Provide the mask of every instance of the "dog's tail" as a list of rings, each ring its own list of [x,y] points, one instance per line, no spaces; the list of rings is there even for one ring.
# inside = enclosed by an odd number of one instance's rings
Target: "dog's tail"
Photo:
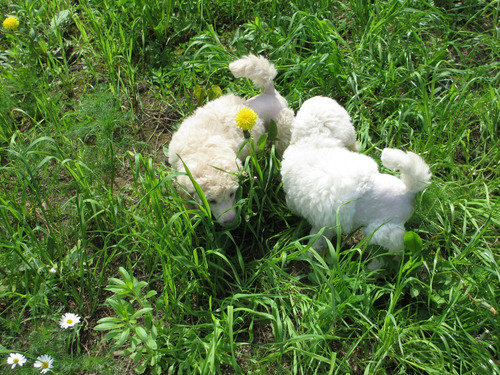
[[[257,56],[250,54],[229,64],[229,68],[236,78],[240,78],[242,77],[251,79],[255,86],[265,90],[265,92],[269,90],[274,90],[274,86],[273,81],[277,74],[277,70],[272,63],[262,56]]]
[[[400,171],[402,181],[410,192],[417,193],[421,191],[430,184],[431,174],[429,167],[421,157],[411,152],[406,152],[397,149],[385,148],[383,151],[381,156],[382,164],[386,167],[394,171]]]

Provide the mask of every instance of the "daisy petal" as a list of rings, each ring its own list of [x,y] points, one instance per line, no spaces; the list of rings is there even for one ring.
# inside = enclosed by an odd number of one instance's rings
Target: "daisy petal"
[[[10,367],[13,369],[17,366],[23,366],[26,361],[26,359],[23,354],[17,353],[11,353],[7,359],[7,364],[12,366]]]
[[[80,323],[80,319],[82,319],[76,314],[71,313],[67,313],[62,316],[60,323],[61,328],[66,329]]]
[[[36,362],[34,363],[34,367],[39,368],[42,375],[50,371],[53,367],[53,358],[48,355],[42,355],[38,357]]]

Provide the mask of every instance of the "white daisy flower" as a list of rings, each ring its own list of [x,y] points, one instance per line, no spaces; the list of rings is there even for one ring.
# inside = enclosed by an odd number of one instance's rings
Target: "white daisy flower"
[[[42,355],[38,357],[36,362],[34,363],[34,367],[39,368],[40,368],[41,373],[44,374],[51,370],[53,367],[53,362],[54,360],[48,355]]]
[[[7,359],[7,364],[12,366],[10,367],[13,369],[17,366],[23,366],[26,361],[26,359],[24,355],[17,353],[11,353]]]
[[[70,327],[72,327],[79,323],[80,323],[80,317],[76,314],[71,313],[67,313],[62,316],[60,323],[61,328],[66,329]]]

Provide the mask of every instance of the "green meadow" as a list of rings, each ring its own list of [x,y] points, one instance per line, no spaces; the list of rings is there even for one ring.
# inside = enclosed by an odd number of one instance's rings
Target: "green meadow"
[[[49,355],[53,361],[49,374],[470,374],[500,374],[500,146],[500,1],[472,0],[345,0],[241,1],[223,0],[0,0],[0,18],[5,21],[0,33],[0,374],[38,374],[45,369],[33,367],[38,355]],[[280,161],[273,146],[245,161],[237,195],[238,219],[230,228],[215,224],[208,207],[180,197],[174,185],[176,175],[167,162],[168,141],[183,119],[220,92],[250,97],[259,93],[248,79],[234,79],[227,64],[248,53],[262,54],[274,63],[279,73],[274,83],[295,111],[312,95],[332,96],[351,113],[362,151],[379,161],[384,146],[410,150],[424,157],[433,172],[432,184],[417,196],[402,259],[375,273],[365,267],[379,250],[354,232],[335,238],[317,261],[308,259],[309,224],[288,210],[280,180]],[[59,323],[64,313],[76,313],[82,321],[66,330]],[[7,362],[12,353],[22,354],[28,362],[13,369]]]

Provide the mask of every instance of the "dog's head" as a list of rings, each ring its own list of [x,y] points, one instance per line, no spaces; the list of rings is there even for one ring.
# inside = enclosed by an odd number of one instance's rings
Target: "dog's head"
[[[330,139],[335,139],[341,142],[342,145],[354,151],[358,151],[359,147],[356,141],[356,135],[355,130],[351,122],[351,118],[345,109],[334,100],[326,97],[316,96],[304,102],[297,114],[292,126],[292,137],[291,144],[305,138],[312,137],[319,140]]]
[[[184,161],[193,179],[200,187],[210,207],[212,214],[218,223],[223,224],[229,224],[235,221],[236,215],[235,202],[236,204],[236,192],[239,186],[237,174],[241,165],[238,159],[232,161],[222,158],[217,158],[213,160],[209,162],[200,160],[196,161],[190,160]],[[192,197],[199,203],[201,203],[201,198],[197,193],[190,177],[186,174],[177,177],[177,181],[187,192]]]

